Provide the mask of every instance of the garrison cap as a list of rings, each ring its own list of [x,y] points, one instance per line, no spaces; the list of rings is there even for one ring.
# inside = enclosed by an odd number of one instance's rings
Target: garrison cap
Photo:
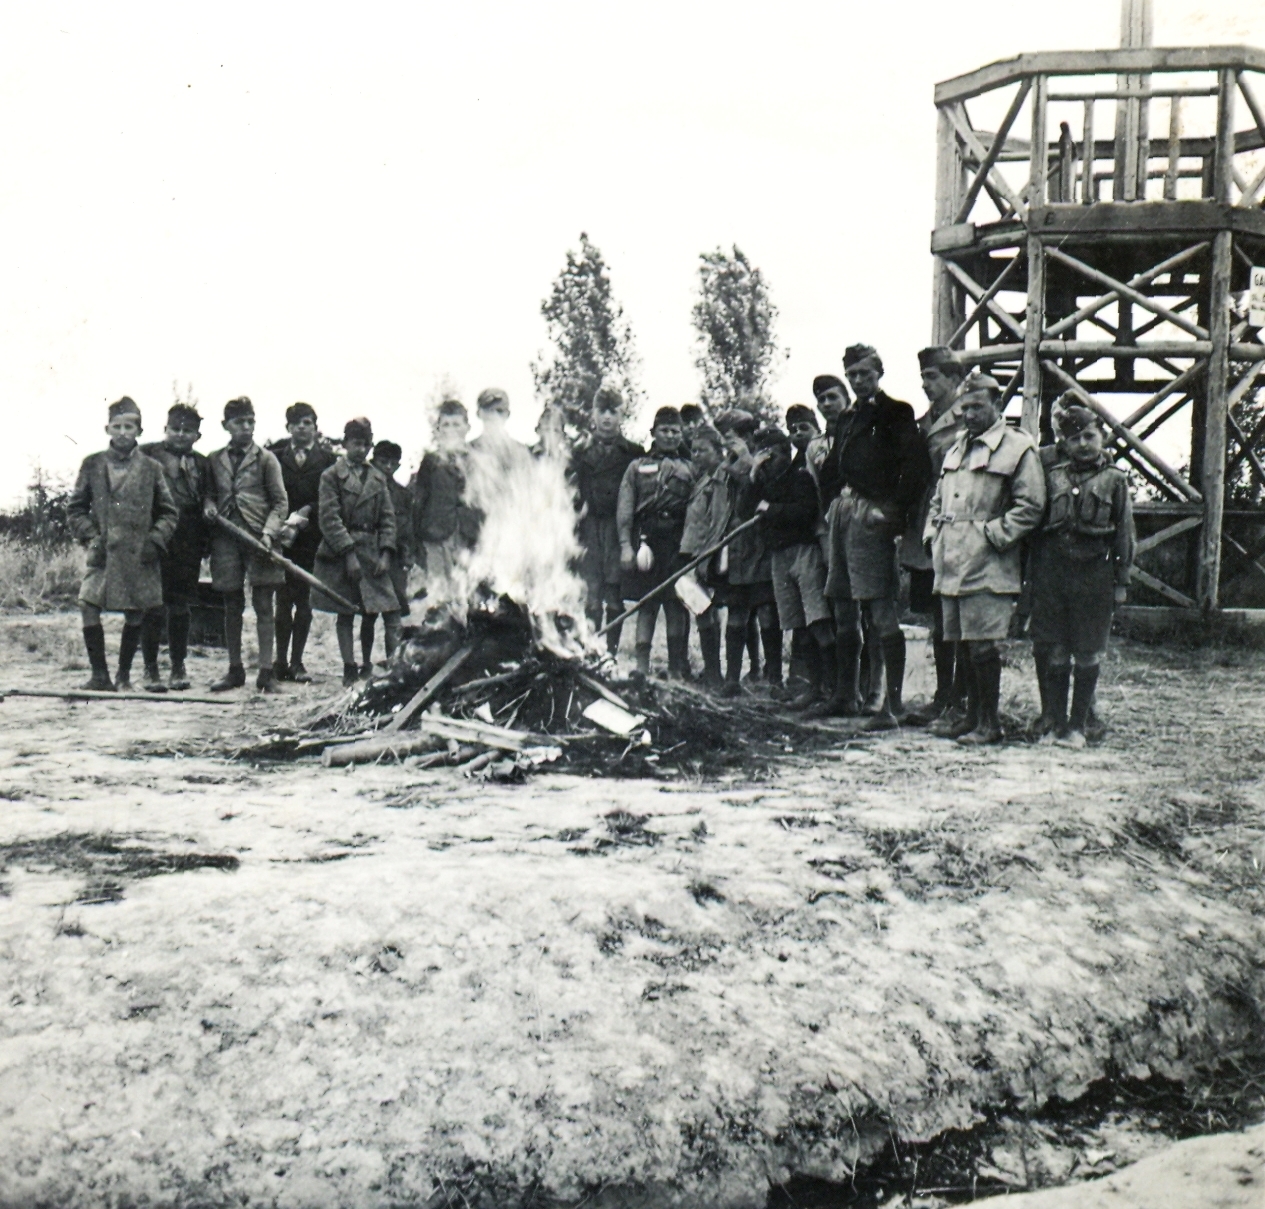
[[[681,422],[684,424],[697,424],[705,422],[706,418],[702,408],[698,405],[693,403],[686,403],[681,406],[679,410]]]
[[[200,428],[202,418],[195,407],[186,403],[176,403],[169,409],[167,417],[169,426],[173,421],[181,421],[187,424],[192,424]]]
[[[969,376],[963,383],[958,396],[964,398],[971,394],[983,392],[990,393],[996,401],[1002,395],[1002,389],[997,380],[986,374],[978,373]]]
[[[662,424],[668,424],[681,425],[681,414],[677,408],[669,406],[663,406],[658,409],[655,414],[652,425],[652,429],[658,427]]]
[[[819,431],[819,424],[815,412],[810,408],[802,404],[793,404],[786,411],[786,423],[788,427],[798,422],[805,422],[810,424]]]
[[[623,395],[613,383],[602,382],[598,387],[594,396],[593,407],[600,411],[622,411],[624,404]]]
[[[745,438],[755,432],[758,427],[758,422],[752,413],[740,408],[731,408],[723,411],[716,417],[715,426],[721,433],[732,432]]]
[[[791,442],[789,436],[781,430],[770,426],[766,426],[759,429],[753,436],[751,440],[752,449],[763,450],[777,448],[791,449]]]
[[[868,360],[873,360],[881,373],[882,369],[882,361],[876,349],[872,346],[865,344],[855,344],[846,348],[843,359],[845,370],[856,366]]]
[[[1063,407],[1054,418],[1056,427],[1060,436],[1072,436],[1086,429],[1100,424],[1100,419],[1092,410],[1078,403],[1072,403]]]
[[[843,391],[847,396],[847,389],[845,383],[837,376],[829,374],[815,376],[812,383],[812,392],[815,398],[820,398],[828,389],[837,388]]]
[[[129,396],[124,396],[118,400],[110,404],[108,410],[108,419],[113,420],[120,415],[133,414],[140,420],[141,414],[139,407]]]
[[[704,423],[694,429],[692,435],[692,442],[696,445],[700,441],[713,443],[717,448],[723,447],[723,439],[719,431],[710,424]]]
[[[965,374],[965,368],[957,360],[952,350],[946,346],[930,346],[919,351],[918,356],[920,372],[933,368],[946,370],[960,378]]]
[[[397,443],[387,440],[378,441],[373,450],[374,459],[402,460],[402,449]]]

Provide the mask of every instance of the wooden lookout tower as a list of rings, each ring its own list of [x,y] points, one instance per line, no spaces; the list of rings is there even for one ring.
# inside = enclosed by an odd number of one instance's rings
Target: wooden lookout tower
[[[937,84],[938,140],[933,337],[997,377],[1025,429],[1048,439],[1050,406],[1061,396],[1073,396],[1100,414],[1111,431],[1113,456],[1147,485],[1139,502],[1140,557],[1134,580],[1140,604],[1207,610],[1260,598],[1265,576],[1265,464],[1255,448],[1264,435],[1265,382],[1265,267],[1265,191],[1265,51],[1239,46],[1152,48],[1149,0],[1125,0],[1120,49],[1025,54]]]

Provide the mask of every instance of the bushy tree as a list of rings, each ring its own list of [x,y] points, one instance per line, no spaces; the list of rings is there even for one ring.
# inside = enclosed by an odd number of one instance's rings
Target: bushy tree
[[[536,392],[543,405],[561,409],[569,426],[581,432],[588,429],[589,410],[598,387],[604,380],[618,389],[623,397],[626,417],[634,414],[640,402],[641,392],[637,382],[640,365],[629,324],[620,305],[613,298],[608,270],[600,250],[581,232],[579,253],[568,250],[565,264],[541,306],[554,352],[546,364],[543,352],[531,366]]]
[[[699,296],[692,313],[697,349],[695,364],[702,376],[701,403],[712,412],[739,406],[774,424],[778,419],[778,409],[767,392],[775,364],[782,356],[773,331],[778,312],[771,300],[764,276],[735,244],[730,255],[720,248],[700,255]]]

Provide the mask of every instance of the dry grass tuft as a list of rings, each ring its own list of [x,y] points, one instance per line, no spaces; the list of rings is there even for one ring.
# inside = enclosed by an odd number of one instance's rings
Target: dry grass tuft
[[[51,545],[25,541],[9,536],[0,536],[0,608],[48,612],[74,607],[84,570],[84,554],[77,546],[59,544]]]

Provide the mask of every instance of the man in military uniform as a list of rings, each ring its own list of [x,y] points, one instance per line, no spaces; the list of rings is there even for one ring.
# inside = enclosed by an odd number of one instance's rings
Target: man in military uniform
[[[336,462],[335,454],[320,441],[315,409],[307,403],[298,402],[287,408],[285,415],[288,438],[272,444],[269,448],[279,461],[288,502],[289,519],[282,538],[294,536],[284,552],[289,559],[307,571],[312,572],[321,538],[319,518],[319,486],[321,474]],[[312,622],[309,583],[288,572],[276,592],[276,632],[277,650],[273,666],[275,679],[307,683],[311,678],[304,666],[303,657]]]
[[[596,630],[622,613],[620,550],[616,513],[621,482],[629,463],[645,452],[621,432],[622,397],[617,390],[605,384],[598,389],[591,408],[591,437],[576,449],[571,457],[570,475],[575,485],[580,509],[578,536],[582,550],[581,573],[586,589],[586,615]],[[605,637],[611,655],[618,651],[623,624],[611,628]]]
[[[624,601],[637,601],[649,593],[682,564],[680,552],[685,516],[693,487],[694,470],[683,449],[683,435],[679,412],[674,407],[661,407],[653,418],[651,452],[630,462],[621,481],[616,513]],[[637,616],[636,649],[637,673],[643,677],[649,674],[651,647],[660,606],[664,611],[667,632],[668,676],[677,679],[690,678],[688,659],[689,613],[670,588],[642,608]]]
[[[1001,739],[999,718],[1001,655],[998,643],[1007,637],[1021,583],[1020,541],[1039,524],[1045,503],[1044,478],[1036,446],[1028,435],[1006,425],[1000,405],[1001,388],[993,378],[979,374],[966,380],[958,405],[964,430],[947,453],[931,502],[924,538],[931,546],[935,591],[941,598],[945,639],[959,643],[958,657],[968,659],[968,712],[961,722],[934,725],[931,732],[954,738],[966,746],[993,743]]]
[[[1082,749],[1102,656],[1105,652],[1115,607],[1125,602],[1135,550],[1135,537],[1128,478],[1107,457],[1098,417],[1087,408],[1072,404],[1056,416],[1057,456],[1045,469],[1046,511],[1032,550],[1032,611],[1030,625],[1043,712],[1034,729],[1039,735],[1054,734],[1061,745]],[[1068,712],[1069,682],[1074,677],[1070,718]]]

